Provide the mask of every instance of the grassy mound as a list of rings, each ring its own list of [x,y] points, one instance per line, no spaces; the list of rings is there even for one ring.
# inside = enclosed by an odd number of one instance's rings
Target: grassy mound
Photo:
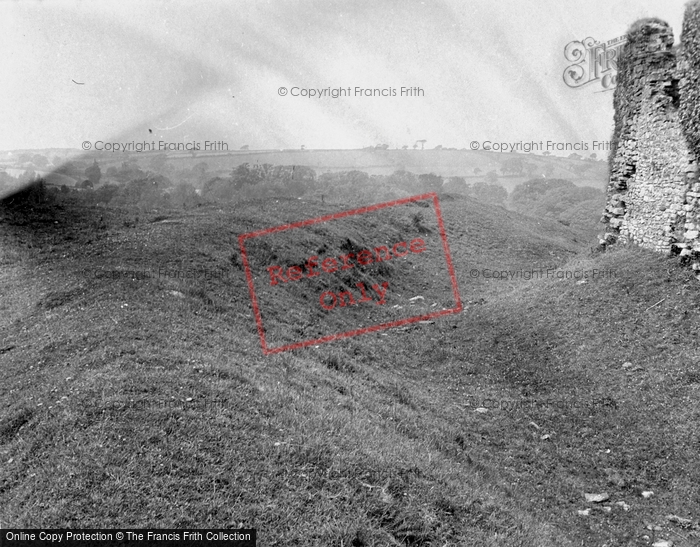
[[[441,204],[465,310],[462,314],[263,358],[237,244],[239,234],[340,211],[340,207],[305,201],[252,202],[235,210],[210,207],[187,213],[152,214],[137,220],[130,210],[75,208],[37,212],[3,209],[0,214],[2,312],[0,316],[0,524],[6,527],[255,527],[263,545],[443,545],[448,544],[557,546],[641,541],[645,521],[662,523],[677,545],[692,545],[694,530],[668,528],[662,517],[670,512],[686,517],[698,514],[697,362],[698,291],[689,274],[673,260],[631,249],[588,258],[573,233],[558,223],[541,222],[493,207],[458,199]],[[422,219],[377,217],[372,225],[327,225],[299,247],[270,245],[279,260],[294,265],[330,240],[329,257],[349,241],[359,247],[431,226],[426,212]],[[428,311],[440,295],[427,260],[419,276],[399,276],[395,266],[381,274],[401,285],[404,305]],[[576,511],[588,508],[583,493],[605,490],[611,498],[583,518]],[[280,311],[302,305],[303,296],[289,289],[278,294]],[[545,271],[531,278],[483,276],[484,271]],[[591,279],[556,273],[595,270],[616,272]],[[366,319],[359,306],[344,321]],[[654,490],[654,497],[641,498],[641,490]]]

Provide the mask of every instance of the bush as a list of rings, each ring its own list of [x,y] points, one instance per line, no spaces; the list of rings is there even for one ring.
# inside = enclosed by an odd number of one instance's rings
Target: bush
[[[579,226],[587,228],[596,224],[604,207],[604,193],[600,190],[587,186],[578,186],[568,180],[556,179],[534,179],[519,185],[514,189],[510,197],[510,206],[520,213],[541,218],[547,218],[570,222]]]
[[[111,205],[122,206],[135,206],[143,210],[170,207],[170,202],[169,195],[165,193],[157,181],[147,178],[140,178],[129,182],[120,189],[111,201]]]
[[[453,177],[448,178],[444,184],[442,189],[444,192],[465,194],[468,190],[468,186],[464,177],[453,176]]]
[[[443,181],[442,177],[433,173],[423,174],[419,175],[418,180],[422,191],[427,192],[440,192],[442,189]]]
[[[109,204],[119,192],[119,186],[111,184],[107,184],[102,186],[95,190],[93,194],[95,202],[98,203]]]
[[[180,183],[170,192],[170,204],[172,207],[186,209],[193,208],[200,204],[201,200],[195,189],[191,184],[185,183]]]

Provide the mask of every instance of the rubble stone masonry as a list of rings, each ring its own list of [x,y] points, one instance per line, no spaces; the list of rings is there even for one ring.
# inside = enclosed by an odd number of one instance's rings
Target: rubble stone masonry
[[[609,161],[610,169],[606,208],[602,220],[608,226],[599,243],[604,246],[617,242],[629,242],[664,253],[678,253],[687,258],[695,270],[700,270],[700,183],[697,161],[700,156],[700,0],[694,0],[686,8],[680,47],[674,48],[673,32],[666,23],[658,19],[646,19],[636,22],[630,29],[618,63],[618,79],[614,94],[615,124]]]

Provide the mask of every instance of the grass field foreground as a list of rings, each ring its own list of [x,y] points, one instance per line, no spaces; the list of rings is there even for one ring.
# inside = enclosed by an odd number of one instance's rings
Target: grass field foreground
[[[697,519],[700,512],[699,359],[697,342],[700,296],[696,279],[676,261],[630,247],[591,257],[577,234],[556,223],[541,222],[497,208],[457,199],[443,201],[443,215],[465,307],[460,315],[263,358],[235,242],[239,233],[334,212],[332,205],[281,199],[235,209],[208,207],[191,212],[143,213],[66,204],[29,210],[3,209],[1,229],[0,310],[0,524],[5,527],[256,527],[261,545],[482,545],[487,546],[648,545],[664,537],[683,547],[700,544]],[[188,281],[131,277],[95,278],[94,271],[157,271],[158,267],[226,271],[228,276]],[[595,278],[484,279],[469,272],[549,269],[615,272]],[[607,493],[608,501],[588,503],[585,493]],[[671,523],[668,514],[691,520]],[[379,238],[390,227],[375,226]]]

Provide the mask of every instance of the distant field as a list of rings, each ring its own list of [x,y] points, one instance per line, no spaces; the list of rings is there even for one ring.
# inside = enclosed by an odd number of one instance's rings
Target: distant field
[[[301,165],[310,167],[318,173],[359,170],[372,175],[388,175],[398,170],[409,171],[416,174],[433,173],[444,177],[459,176],[467,178],[470,182],[481,181],[488,172],[495,171],[499,177],[499,182],[510,192],[516,185],[534,177],[542,177],[566,179],[578,185],[605,189],[608,174],[606,161],[587,161],[554,156],[531,154],[500,153],[480,150],[401,150],[362,149],[358,150],[239,150],[226,153],[193,154],[177,153],[164,154],[174,169],[188,169],[205,161],[212,174],[226,174],[242,163],[284,165]],[[126,160],[137,161],[145,170],[157,154],[151,153],[132,153],[128,155],[101,153],[84,154],[76,150],[72,155],[60,150],[60,157],[91,163],[95,158],[105,172],[110,166],[119,167]],[[503,163],[513,159],[520,159],[534,166],[533,172],[519,175],[503,173],[502,169]],[[12,164],[5,158],[4,163],[9,169]]]
[[[268,163],[276,165],[306,165],[319,172],[360,170],[372,174],[388,175],[397,170],[405,170],[418,174],[431,172],[444,177],[463,176],[481,180],[486,173],[493,170],[501,176],[500,181],[509,191],[529,176],[502,176],[501,167],[504,161],[519,157],[538,166],[537,175],[541,176],[547,165],[553,165],[553,170],[547,175],[551,178],[565,178],[577,184],[605,188],[607,176],[607,162],[586,162],[564,158],[531,154],[519,154],[464,150],[385,150],[367,149],[362,150],[302,150],[266,151],[237,151],[231,154],[202,156],[171,155],[170,159],[174,164],[191,167],[199,162],[204,161],[211,165],[211,169],[231,169],[242,162],[257,163]],[[577,172],[575,167],[590,164],[591,169],[582,174]],[[479,170],[479,175],[474,173],[475,168]]]

